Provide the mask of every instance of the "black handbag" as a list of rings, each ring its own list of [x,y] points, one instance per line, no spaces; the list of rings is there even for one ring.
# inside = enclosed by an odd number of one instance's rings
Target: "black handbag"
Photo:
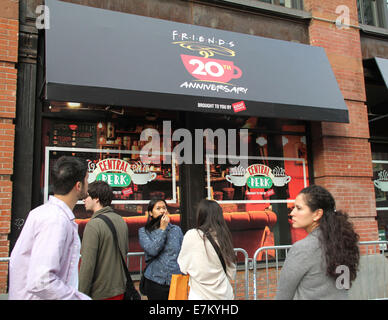
[[[124,259],[121,253],[118,243],[117,234],[114,226],[111,220],[106,216],[102,215],[99,215],[94,218],[99,218],[101,219],[107,224],[113,235],[113,237],[120,255],[123,266],[126,276],[127,281],[126,282],[126,289],[124,295],[124,300],[141,300],[141,297],[139,293],[135,288],[126,264]]]
[[[146,296],[147,294],[145,287],[145,278],[144,274],[149,264],[148,265],[146,260],[146,266],[143,271],[142,274],[140,281],[139,288],[139,290],[141,294]]]

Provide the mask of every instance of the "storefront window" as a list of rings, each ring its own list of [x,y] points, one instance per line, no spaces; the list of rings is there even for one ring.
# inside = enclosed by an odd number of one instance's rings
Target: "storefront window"
[[[246,249],[251,257],[258,248],[265,245],[274,245],[283,242],[287,235],[291,244],[307,235],[303,230],[292,229],[288,216],[294,205],[294,201],[299,191],[309,184],[305,126],[297,123],[293,124],[278,124],[274,126],[275,122],[267,119],[251,118],[242,119],[236,118],[229,122],[230,128],[240,125],[242,129],[247,129],[246,141],[238,139],[239,143],[248,143],[248,154],[244,158],[237,155],[233,157],[223,149],[221,143],[206,144],[206,160],[204,168],[206,183],[205,191],[207,198],[216,200],[222,207],[227,220],[230,219],[232,232],[235,247],[241,247]],[[214,123],[213,128],[218,126]]]
[[[141,251],[137,237],[138,228],[144,226],[146,219],[146,206],[151,198],[158,197],[166,200],[172,223],[181,224],[181,195],[188,196],[182,188],[194,181],[204,181],[203,189],[193,190],[189,197],[214,199],[222,206],[226,223],[231,231],[235,248],[244,248],[251,258],[259,247],[267,245],[290,244],[306,236],[305,231],[291,228],[289,216],[298,192],[309,184],[306,130],[304,122],[206,113],[206,117],[199,117],[200,123],[191,124],[195,131],[188,131],[182,122],[185,117],[177,112],[92,105],[70,106],[64,103],[52,102],[45,106],[42,127],[42,162],[41,179],[42,201],[46,201],[52,192],[49,173],[56,159],[63,155],[74,155],[86,160],[89,167],[89,181],[102,180],[111,184],[114,194],[113,209],[124,218],[128,225],[130,237],[130,251]],[[81,237],[83,228],[93,213],[86,211],[80,200],[74,210]],[[180,175],[184,166],[194,163],[199,170],[194,175],[202,171],[203,177],[184,174],[185,182]],[[159,147],[157,153],[148,152],[148,159],[143,152],[152,140]],[[152,136],[145,140],[143,134],[147,130],[156,134],[157,140]],[[172,137],[170,148],[163,138],[167,135]],[[194,209],[190,216],[191,221],[195,221],[195,214]],[[134,270],[139,266],[131,265]]]
[[[384,240],[388,239],[387,235],[388,233],[388,154],[386,144],[376,143],[372,144],[373,181],[375,189],[375,195],[379,235],[380,240]]]
[[[140,150],[148,143],[140,139],[142,132],[146,129],[153,129],[163,137],[162,128],[162,121],[167,120],[172,124],[177,115],[173,113],[165,113],[140,110],[131,109],[131,115],[127,115],[125,108],[117,108],[97,106],[83,106],[76,109],[62,103],[53,102],[45,109],[50,113],[62,118],[44,119],[43,124],[43,142],[44,154],[41,185],[43,192],[43,201],[47,201],[48,197],[52,192],[49,172],[56,159],[63,155],[73,155],[84,159],[88,162],[89,176],[89,182],[96,180],[106,181],[113,188],[114,198],[112,205],[116,212],[125,217],[144,215],[146,206],[151,198],[158,197],[166,199],[170,214],[180,213],[179,184],[179,168],[171,152],[163,152],[163,145],[161,140],[159,153],[151,156],[147,162],[142,161]],[[91,213],[85,211],[84,204],[80,200],[75,208],[74,212],[77,219],[89,218]],[[87,120],[93,117],[94,121]],[[70,121],[69,117],[75,119]]]

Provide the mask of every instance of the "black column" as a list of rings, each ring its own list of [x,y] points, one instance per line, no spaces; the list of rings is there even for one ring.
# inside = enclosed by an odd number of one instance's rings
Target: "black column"
[[[186,128],[191,132],[192,140],[192,156],[193,154],[192,164],[184,164],[180,165],[181,191],[181,225],[183,232],[195,227],[196,225],[196,211],[198,203],[204,198],[206,197],[205,186],[205,168],[204,164],[195,164],[195,140],[194,142],[195,134],[195,129],[199,129],[202,128],[201,114],[189,112],[185,112],[183,115]]]
[[[35,26],[32,17],[28,18],[26,13],[32,11],[26,9],[27,3],[21,2],[20,7],[19,48],[18,62],[16,111],[15,128],[14,172],[12,178],[13,182],[12,213],[11,219],[10,248],[11,251],[21,231],[27,216],[32,206],[32,190],[40,186],[33,183],[34,149],[34,138],[36,89],[37,63],[38,31]]]
[[[272,210],[276,213],[277,217],[277,222],[273,228],[275,243],[275,245],[287,245],[291,243],[290,226],[288,219],[288,212],[287,203],[272,203]],[[268,137],[268,155],[275,155],[278,157],[283,157],[283,153],[282,134],[269,134]],[[284,187],[278,187],[274,186],[275,195],[271,196],[271,200],[282,199],[288,199],[288,186]],[[278,166],[284,168],[284,163],[283,159],[278,161],[271,161],[272,167]],[[281,122],[276,120],[274,123],[275,130],[281,131]]]

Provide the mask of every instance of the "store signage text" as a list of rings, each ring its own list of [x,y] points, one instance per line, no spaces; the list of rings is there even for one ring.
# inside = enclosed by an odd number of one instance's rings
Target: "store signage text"
[[[105,171],[110,171],[114,170],[124,172],[126,172],[128,168],[129,165],[130,167],[129,163],[119,159],[107,159],[105,160],[99,161],[97,165],[103,173]]]
[[[245,169],[243,166],[235,167],[230,169],[230,174],[226,176],[226,180],[236,186],[243,186],[247,185],[249,188],[256,189],[269,189],[274,186],[279,187],[283,187],[291,181],[291,177],[286,175],[284,169],[279,167],[275,167],[274,170],[267,166],[262,164],[254,164]],[[270,195],[274,194],[272,191]]]
[[[93,175],[96,181],[104,181],[108,183],[112,187],[126,187],[130,185],[131,181],[131,177],[132,171],[130,167],[130,164],[125,161],[118,159],[107,159],[97,162],[96,168],[93,172]]]
[[[181,54],[180,58],[187,71],[194,79],[191,81],[186,81],[181,84],[179,88],[194,89],[199,90],[221,92],[233,94],[247,94],[248,88],[240,87],[228,82],[239,79],[243,76],[243,71],[232,60],[236,55],[235,51],[229,48],[235,47],[234,41],[227,41],[223,39],[216,39],[213,37],[207,37],[200,35],[190,34],[173,30],[172,33],[173,44],[178,45],[187,51],[199,54],[197,55]],[[220,55],[222,59],[218,58]]]
[[[107,182],[110,186],[115,187],[119,187],[123,188],[129,186],[131,182],[135,185],[144,185],[154,180],[157,176],[156,172],[151,172],[149,166],[140,162],[140,161],[132,165],[125,161],[118,159],[110,158],[99,161],[94,167],[94,170],[89,173],[89,177],[88,182],[90,183],[96,180],[99,181],[103,181]],[[133,191],[130,188],[125,191],[129,194]]]
[[[247,169],[248,173],[252,176],[259,175],[271,176],[272,175],[271,168],[270,168],[267,166],[260,164],[256,164],[249,166]]]
[[[97,176],[96,180],[99,181],[103,181],[107,182],[110,186],[115,187],[125,187],[131,184],[131,179],[129,175],[125,173],[118,173],[108,172],[106,173],[101,173]]]
[[[272,170],[267,166],[260,164],[256,164],[252,165],[247,168],[247,172],[249,175],[247,182],[248,187],[253,188],[270,189],[273,184],[273,180],[272,182],[273,177]]]
[[[193,41],[194,43],[198,42],[204,44],[223,46],[234,47],[235,45],[233,41],[229,41],[219,38],[211,37],[207,37],[203,35],[190,34],[186,33],[180,33],[176,30],[175,29],[172,33],[173,42],[174,41]]]
[[[248,187],[253,188],[260,188],[267,189],[271,188],[273,184],[271,179],[269,177],[259,176],[253,176],[255,177],[250,177],[247,179],[247,183]]]
[[[232,105],[233,109],[235,113],[239,112],[244,111],[246,110],[246,106],[244,101],[239,101],[241,102],[237,102],[233,104]]]

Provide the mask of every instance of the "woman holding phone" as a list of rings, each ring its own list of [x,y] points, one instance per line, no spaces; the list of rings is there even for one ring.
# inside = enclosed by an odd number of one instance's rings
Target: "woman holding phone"
[[[172,274],[181,274],[177,260],[181,247],[183,239],[183,233],[179,226],[170,224],[170,219],[168,215],[166,200],[160,199],[152,199],[149,203],[147,209],[148,218],[144,227],[140,228],[138,232],[140,245],[144,250],[147,267],[144,274],[145,280],[145,289],[148,300],[168,300],[169,291]]]

